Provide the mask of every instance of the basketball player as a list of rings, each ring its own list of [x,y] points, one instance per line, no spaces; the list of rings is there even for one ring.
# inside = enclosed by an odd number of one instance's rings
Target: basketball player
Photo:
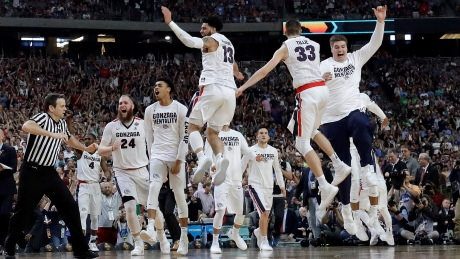
[[[249,155],[243,156],[242,168],[244,172],[249,164],[248,173],[249,194],[257,210],[260,217],[259,222],[259,228],[254,230],[254,234],[257,239],[257,245],[261,251],[271,251],[274,249],[269,245],[267,237],[269,217],[273,201],[273,191],[274,185],[273,170],[283,196],[286,197],[286,191],[284,183],[283,176],[278,157],[279,155],[277,149],[269,145],[268,142],[270,139],[267,128],[260,128],[257,133],[257,144],[256,144],[250,148],[253,155],[259,156],[260,159],[251,160]]]
[[[251,152],[244,136],[239,132],[230,128],[227,124],[219,133],[219,137],[223,141],[225,150],[224,155],[229,161],[229,165],[224,183],[214,187],[215,213],[213,223],[213,240],[210,250],[212,254],[221,254],[222,252],[219,243],[219,235],[222,225],[226,208],[229,213],[235,213],[234,224],[227,234],[230,239],[234,241],[239,249],[243,250],[247,250],[247,245],[239,234],[240,228],[244,220],[243,208],[244,202],[244,192],[242,186],[243,174],[241,160],[243,155],[248,155],[249,160],[257,159],[253,152]],[[212,156],[212,150],[206,141],[205,150],[206,155]]]
[[[162,253],[170,253],[170,246],[164,231],[164,219],[162,214],[159,210],[159,202],[158,197],[163,184],[169,180],[170,185],[173,190],[178,210],[181,233],[179,245],[177,252],[182,255],[188,254],[188,239],[187,235],[188,217],[188,209],[184,190],[186,185],[185,164],[185,157],[188,150],[188,144],[186,141],[186,118],[187,108],[182,104],[177,101],[172,99],[171,95],[174,90],[174,85],[170,80],[161,78],[155,82],[154,92],[157,102],[147,107],[145,111],[145,131],[150,161],[150,170],[151,180],[149,190],[149,195],[147,204],[148,220],[147,231],[141,231],[141,237],[143,240],[151,243],[155,241],[157,236],[159,240]],[[157,233],[153,230],[155,225]]]
[[[191,48],[201,49],[202,53],[202,61],[203,69],[199,81],[200,96],[197,102],[194,106],[189,118],[189,139],[192,150],[197,154],[198,160],[197,168],[193,176],[193,182],[196,183],[200,182],[204,176],[205,171],[210,168],[212,162],[210,158],[204,155],[203,148],[203,140],[200,134],[200,130],[206,122],[208,126],[206,130],[207,138],[216,157],[216,173],[213,181],[215,185],[221,184],[226,178],[225,174],[229,163],[228,159],[223,157],[224,145],[217,135],[224,125],[229,125],[234,115],[236,103],[235,93],[236,87],[233,76],[235,75],[240,80],[245,77],[239,71],[234,59],[235,49],[230,40],[219,32],[223,26],[222,22],[216,17],[211,17],[204,19],[200,32],[203,38],[193,37],[191,36],[172,21],[172,15],[169,9],[163,6],[161,7],[165,22],[172,30],[182,43]]]
[[[138,110],[133,98],[128,95],[122,95],[119,100],[117,119],[107,124],[104,130],[100,145],[98,149],[99,154],[105,156],[112,155],[115,179],[126,211],[126,215],[128,226],[134,238],[134,248],[131,252],[131,256],[140,256],[144,254],[144,244],[140,236],[141,227],[136,212],[136,208],[137,204],[146,205],[149,188],[149,173],[147,169],[148,162],[144,124],[144,120],[133,116]]]
[[[384,31],[384,23],[387,7],[378,6],[377,8],[372,8],[377,19],[376,26],[371,38],[370,42],[360,49],[352,53],[347,53],[347,39],[341,35],[335,35],[330,38],[330,44],[332,57],[321,62],[320,69],[330,91],[330,98],[321,121],[322,125],[322,131],[330,140],[339,157],[347,164],[351,164],[350,146],[349,139],[351,136],[360,156],[361,172],[361,177],[363,188],[368,188],[371,207],[369,211],[371,224],[377,224],[378,189],[373,166],[373,161],[371,153],[373,136],[368,117],[365,113],[360,98],[359,85],[361,77],[361,70],[364,65],[378,49],[382,43]],[[333,180],[333,185],[339,185],[340,189],[340,201],[344,204],[348,205],[351,185],[351,177],[346,177],[345,182],[343,178]],[[352,204],[353,211],[359,208]]]
[[[378,209],[384,220],[386,227],[386,231],[383,230],[380,225],[372,225],[372,222],[369,222],[369,215],[365,212],[370,209],[370,204],[368,198],[369,188],[361,189],[360,182],[360,173],[361,169],[359,153],[351,138],[350,146],[352,173],[351,191],[350,196],[350,201],[353,207],[358,207],[360,210],[353,210],[353,217],[357,228],[357,232],[356,236],[362,241],[367,241],[368,237],[362,225],[361,221],[367,225],[371,232],[371,236],[370,245],[376,245],[379,237],[390,245],[394,245],[394,240],[392,232],[392,223],[390,214],[388,210],[387,188],[386,183],[381,171],[375,154],[373,154],[373,166],[376,171],[376,177],[378,189]],[[364,93],[360,93],[360,99],[364,107],[374,114],[378,116],[382,124],[382,128],[388,126],[389,121],[386,115],[377,104],[370,99],[368,95]]]
[[[101,213],[101,207],[102,197],[101,188],[99,184],[101,177],[101,171],[103,171],[105,177],[109,179],[110,175],[106,158],[102,157],[96,152],[92,154],[85,151],[82,152],[78,150],[76,151],[77,161],[77,178],[78,182],[77,193],[77,198],[80,215],[80,219],[84,235],[86,232],[86,221],[88,214],[90,215],[91,225],[91,234],[89,242],[90,251],[91,250],[96,252],[99,251],[96,245],[98,226],[98,217]],[[86,146],[96,143],[96,135],[89,133],[84,137],[84,142]]]
[[[296,95],[297,106],[294,111],[289,127],[291,131],[296,137],[295,147],[302,155],[310,167],[319,183],[319,189],[321,193],[321,203],[317,211],[317,218],[323,218],[326,212],[326,209],[337,193],[339,188],[328,183],[325,178],[322,169],[320,160],[310,143],[310,139],[313,139],[330,158],[335,169],[336,177],[343,179],[347,177],[351,172],[351,168],[342,162],[335,153],[329,141],[317,130],[320,124],[322,113],[326,106],[328,100],[329,92],[321,75],[319,68],[320,61],[319,48],[319,44],[305,37],[300,36],[301,30],[301,26],[299,21],[291,20],[286,23],[286,35],[288,38],[274,54],[271,60],[264,66],[254,73],[254,75],[236,91],[237,96],[241,95],[245,90],[255,84],[262,79],[282,61],[286,64],[293,79],[293,84]],[[351,208],[345,206],[343,210],[350,214],[349,220],[344,222],[344,226],[350,234],[354,234],[353,223],[351,216]]]

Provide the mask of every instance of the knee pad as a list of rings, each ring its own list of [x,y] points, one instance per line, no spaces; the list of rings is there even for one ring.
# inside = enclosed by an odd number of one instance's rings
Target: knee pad
[[[124,204],[132,200],[135,200],[133,196],[123,196],[122,199],[122,203]]]
[[[350,202],[353,203],[358,203],[360,201],[359,197],[360,193],[360,189],[359,184],[355,185],[352,180],[352,184],[350,192]]]
[[[235,215],[234,222],[235,225],[241,225],[239,226],[243,225],[245,216],[243,215]]]
[[[378,192],[379,194],[378,187],[379,186],[368,186],[369,196],[372,197],[378,197]]]
[[[300,137],[296,137],[295,144],[296,149],[304,156],[309,152],[313,150],[313,149],[310,142],[311,141],[310,138]]]
[[[217,210],[214,216],[213,221],[213,227],[216,229],[220,229],[222,228],[223,218],[225,214],[225,210]]]

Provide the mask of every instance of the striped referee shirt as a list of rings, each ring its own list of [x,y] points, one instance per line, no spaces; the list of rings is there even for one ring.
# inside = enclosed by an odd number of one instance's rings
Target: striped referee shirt
[[[59,151],[61,150],[62,140],[40,135],[29,134],[28,136],[27,145],[24,158],[25,161],[35,163],[41,166],[54,166],[58,156]],[[50,132],[55,133],[65,133],[70,137],[71,136],[66,123],[65,120],[61,119],[58,121],[54,121],[51,116],[47,113],[40,113],[31,117],[30,120],[34,121],[42,128]]]

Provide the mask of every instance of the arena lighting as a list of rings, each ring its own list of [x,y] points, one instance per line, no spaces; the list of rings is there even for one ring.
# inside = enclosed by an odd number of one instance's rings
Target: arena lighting
[[[116,39],[115,38],[110,36],[105,36],[107,37],[98,37],[97,40],[98,43],[115,43],[116,41]]]
[[[396,40],[396,36],[393,34],[391,35],[390,36],[390,41],[395,41]]]
[[[410,41],[411,39],[411,34],[406,34],[405,33],[404,38],[406,41]]]
[[[44,37],[21,37],[21,41],[45,41]]]
[[[59,42],[55,45],[59,48],[62,48],[69,44],[68,40],[67,42]]]
[[[167,41],[170,41],[171,40],[171,36],[167,35],[163,38]]]
[[[100,37],[104,37],[108,35],[104,34],[99,34],[96,36]]]
[[[329,34],[372,34],[375,28],[376,20],[335,20],[333,21],[300,21],[302,27],[302,31],[301,35]],[[386,19],[385,22],[385,29],[384,33],[395,33],[395,26],[394,19]],[[283,34],[285,31],[285,26],[286,22],[283,22]]]
[[[447,39],[460,39],[460,34],[455,33],[453,34],[445,34],[439,38],[444,40]]]
[[[72,40],[70,41],[75,42],[80,42],[84,40],[84,36],[81,36]]]

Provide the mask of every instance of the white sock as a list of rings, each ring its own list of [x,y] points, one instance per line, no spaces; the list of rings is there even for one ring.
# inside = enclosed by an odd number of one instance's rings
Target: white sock
[[[330,156],[329,157],[331,160],[333,164],[337,164],[341,162],[341,161],[337,154],[335,152]]]
[[[322,187],[328,184],[328,182],[326,180],[324,175],[319,176],[321,177],[317,177],[317,179],[319,183],[320,186]]]
[[[391,230],[392,228],[392,221],[391,216],[387,208],[382,208],[379,210],[384,220],[385,224],[387,230]]]
[[[264,241],[268,241],[268,240],[267,236],[261,236],[261,240]]]
[[[213,241],[212,242],[216,244],[218,244],[219,238],[219,234],[213,234]]]
[[[155,224],[155,219],[152,219],[148,218],[148,227],[151,226],[149,227],[154,228]]]
[[[200,149],[200,148],[203,149],[203,140],[201,135],[199,131],[194,131],[189,134],[189,142],[191,147],[193,151]],[[199,152],[197,154],[198,158],[200,158],[200,152],[201,152],[201,155],[203,155],[202,151]]]
[[[358,217],[359,215],[359,217],[362,221],[367,227],[373,227],[371,226],[370,225],[370,221],[369,214],[364,211],[359,211]]]
[[[188,232],[188,231],[187,227],[181,227],[181,235],[183,235],[187,236]]]

